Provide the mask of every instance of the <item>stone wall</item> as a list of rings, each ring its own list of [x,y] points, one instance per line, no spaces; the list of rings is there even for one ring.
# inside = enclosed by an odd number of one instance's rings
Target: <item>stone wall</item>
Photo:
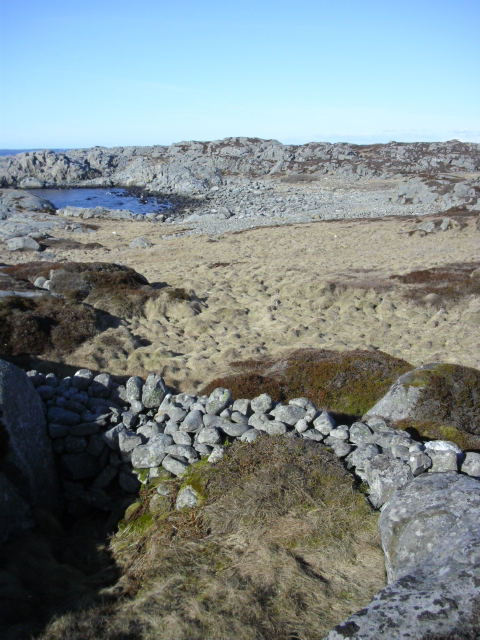
[[[265,434],[323,442],[364,483],[371,504],[381,511],[380,530],[390,585],[377,594],[370,605],[333,630],[327,638],[419,638],[430,633],[450,633],[475,627],[475,612],[480,600],[480,453],[465,453],[454,443],[442,441],[419,442],[403,431],[394,430],[383,418],[366,416],[366,421],[347,426],[335,424],[333,417],[304,398],[291,399],[287,405],[276,403],[266,394],[253,399],[234,399],[228,389],[217,388],[210,396],[172,395],[159,375],[151,374],[146,381],[133,376],[123,385],[116,384],[108,374],[95,375],[85,368],[62,380],[33,371],[27,374],[37,389],[62,477],[62,492],[68,504],[81,504],[107,509],[116,495],[137,492],[141,485],[167,472],[176,476],[187,474],[189,466],[205,457],[213,465],[223,458],[226,445],[238,440],[248,443]],[[178,494],[177,508],[193,507],[199,503],[190,486],[188,495]]]

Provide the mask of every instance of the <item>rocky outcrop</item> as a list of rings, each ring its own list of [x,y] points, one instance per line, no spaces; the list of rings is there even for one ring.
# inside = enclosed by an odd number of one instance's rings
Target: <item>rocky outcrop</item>
[[[268,175],[301,181],[332,173],[350,180],[367,179],[375,177],[413,177],[408,183],[400,188],[395,197],[398,201],[414,201],[428,203],[441,198],[444,210],[460,199],[469,199],[476,203],[480,185],[475,186],[456,177],[457,172],[474,172],[480,165],[480,150],[478,144],[453,141],[442,143],[395,143],[359,146],[342,143],[333,144],[314,142],[302,145],[284,145],[275,140],[236,137],[212,142],[181,142],[168,146],[104,148],[98,147],[61,152],[45,151],[24,153],[0,158],[0,187],[38,188],[44,186],[97,186],[146,187],[152,191],[195,193],[220,186],[225,176],[256,178]],[[438,173],[456,175],[451,184],[433,180]]]
[[[379,592],[368,606],[328,633],[328,640],[360,639],[383,640],[410,638],[477,638],[480,623],[480,481],[454,473],[424,474],[397,491],[381,513],[379,524],[383,548],[385,553],[389,586]]]
[[[26,529],[32,525],[30,507],[37,506],[47,509],[54,509],[57,504],[57,484],[51,440],[48,435],[41,399],[24,371],[0,359],[0,484],[2,488],[0,492],[0,544],[12,533]]]
[[[382,399],[366,413],[365,419],[378,417],[392,424],[404,420],[420,422],[425,421],[434,421],[448,425],[459,431],[469,433],[476,437],[480,436],[480,372],[476,369],[455,365],[435,363],[421,366],[401,376]]]

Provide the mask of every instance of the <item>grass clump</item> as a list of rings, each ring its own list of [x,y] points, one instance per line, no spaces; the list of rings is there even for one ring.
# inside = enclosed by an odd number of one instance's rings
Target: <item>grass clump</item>
[[[93,608],[64,615],[52,623],[41,637],[46,640],[68,637],[72,640],[134,638],[192,639],[197,638],[321,638],[333,626],[368,602],[374,593],[385,584],[383,555],[379,545],[377,517],[339,461],[320,446],[294,439],[262,437],[252,445],[235,444],[217,465],[195,465],[189,474],[209,490],[203,506],[186,512],[164,512],[142,531],[126,527],[112,540],[111,549],[124,574],[115,587],[116,601],[100,602]],[[187,478],[170,480],[172,504]],[[145,511],[156,493],[145,491],[140,496]]]
[[[347,422],[367,412],[388,390],[398,377],[413,368],[405,361],[391,356],[380,351],[352,351],[338,352],[316,349],[303,349],[294,351],[281,359],[255,360],[233,363],[238,372],[234,375],[212,381],[202,392],[209,393],[216,387],[225,387],[230,389],[236,398],[250,398],[266,392],[276,401],[284,401],[299,396],[308,398],[318,407],[323,407]]]

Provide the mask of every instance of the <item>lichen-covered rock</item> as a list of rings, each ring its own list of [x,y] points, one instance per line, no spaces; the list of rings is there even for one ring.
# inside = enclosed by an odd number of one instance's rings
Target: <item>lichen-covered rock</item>
[[[150,409],[160,407],[167,393],[167,389],[162,377],[156,374],[152,373],[148,377],[143,388],[142,397],[142,401],[146,408]]]
[[[273,402],[271,396],[265,393],[264,393],[259,396],[255,398],[251,401],[251,409],[254,413],[259,414],[264,414],[270,411],[273,407]]]
[[[314,428],[325,436],[328,436],[335,427],[335,421],[332,416],[330,416],[328,412],[322,411],[320,415],[313,421]]]
[[[74,375],[72,379],[72,386],[79,390],[83,391],[87,390],[93,380],[94,376],[93,372],[87,369],[82,369],[77,371]]]
[[[199,506],[200,502],[198,494],[194,487],[190,485],[186,485],[180,489],[176,500],[175,507],[177,511],[181,511],[187,509],[191,509]]]
[[[393,459],[384,454],[380,454],[367,461],[365,465],[365,474],[370,490],[369,499],[376,508],[380,508],[384,504],[389,501],[394,494],[396,490],[400,489],[412,480],[413,477],[409,466],[400,460]]]
[[[219,415],[230,403],[232,399],[232,394],[230,390],[222,388],[216,388],[210,395],[207,401],[206,406],[206,410],[207,414],[215,415]]]
[[[272,413],[278,421],[282,422],[290,426],[294,426],[298,421],[304,418],[306,414],[306,410],[304,408],[294,405],[282,406],[284,405],[278,405]]]
[[[417,368],[401,376],[379,402],[367,412],[365,418],[379,417],[391,422],[405,420],[437,422],[452,426],[461,431],[480,436],[480,405],[478,401],[480,394],[480,372],[476,369],[450,364],[428,364]]]
[[[424,638],[478,638],[480,590],[480,481],[457,474],[438,474],[425,474],[415,479],[403,489],[398,490],[381,513],[379,525],[390,584],[376,595],[370,604],[331,631],[327,636],[328,640],[360,639],[365,638],[379,640]]]
[[[2,445],[0,453],[5,486],[12,484],[12,488],[0,493],[0,543],[4,541],[12,532],[26,528],[27,518],[24,504],[41,506],[46,509],[54,509],[57,504],[57,481],[51,440],[49,436],[40,398],[26,373],[10,363],[0,360],[0,438]],[[18,508],[17,518],[11,518],[11,503],[8,503],[8,495],[16,491],[22,496],[22,501],[17,500]]]
[[[93,394],[94,397],[106,399],[110,397],[112,382],[111,376],[107,373],[103,373],[96,376],[93,380],[91,385]]]

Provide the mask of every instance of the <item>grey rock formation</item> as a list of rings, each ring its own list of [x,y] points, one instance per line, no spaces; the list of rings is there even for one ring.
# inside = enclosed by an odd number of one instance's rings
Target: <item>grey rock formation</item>
[[[23,530],[31,525],[28,506],[38,505],[46,509],[54,509],[57,505],[57,482],[51,441],[49,436],[40,398],[25,371],[0,359],[0,436],[2,440],[2,450],[0,462],[0,481],[4,490],[0,492],[0,544],[13,532]],[[12,504],[16,504],[17,509],[12,510]]]
[[[370,488],[370,493],[369,498],[373,505],[378,508],[387,503],[397,490],[402,488],[412,480],[412,474],[409,466],[400,460],[393,459],[383,454],[381,454],[366,461],[365,466],[365,476]]]
[[[328,640],[372,638],[383,640],[398,638],[449,637],[474,638],[479,629],[480,579],[480,481],[453,473],[436,474],[424,474],[396,493],[382,512],[379,525],[390,585],[378,593],[366,608],[355,614],[328,634]]]

